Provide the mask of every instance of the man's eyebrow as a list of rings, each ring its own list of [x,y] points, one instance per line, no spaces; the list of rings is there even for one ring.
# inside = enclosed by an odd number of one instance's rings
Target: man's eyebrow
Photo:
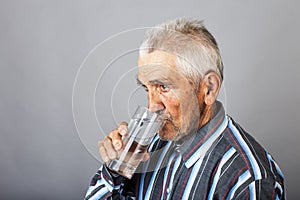
[[[155,80],[151,80],[146,84],[159,85],[169,85],[171,84],[169,80],[167,79],[163,79],[159,80],[161,79],[157,79]],[[137,85],[144,86],[145,86],[145,84],[141,82],[138,78],[136,78],[137,84]]]
[[[161,77],[151,80],[149,80],[149,84],[164,85],[172,85],[173,83],[173,81],[168,77]]]
[[[153,80],[149,81],[149,84],[158,85],[163,85],[168,84],[168,82],[164,80]]]

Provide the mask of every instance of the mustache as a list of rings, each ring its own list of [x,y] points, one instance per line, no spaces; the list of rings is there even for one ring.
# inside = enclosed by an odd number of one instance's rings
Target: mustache
[[[155,112],[155,113],[159,115],[161,120],[168,121],[172,122],[173,121],[173,117],[168,113],[165,112],[165,110],[159,110]]]
[[[173,119],[173,118],[170,114],[166,114],[164,118],[163,119],[165,123],[164,123],[165,125],[168,121],[174,128],[177,127],[174,122]]]
[[[171,124],[175,131],[179,131],[180,128],[174,123],[172,115],[169,112],[168,114],[164,108],[163,110],[159,110],[154,113],[157,113],[159,116],[160,120],[164,121],[163,125],[161,126],[163,127],[165,126],[167,122]]]

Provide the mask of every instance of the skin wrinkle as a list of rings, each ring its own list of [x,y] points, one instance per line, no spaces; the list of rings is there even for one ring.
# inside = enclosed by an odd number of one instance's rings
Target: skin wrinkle
[[[195,132],[198,128],[200,113],[198,97],[193,86],[191,88],[191,81],[184,76],[176,66],[176,57],[173,55],[166,52],[159,51],[158,50],[139,58],[138,65],[138,77],[137,82],[146,88],[148,96],[148,108],[151,110],[163,112],[168,116],[165,124],[159,133],[161,138],[167,140],[178,140],[192,132]],[[166,86],[166,90],[161,89],[162,86]]]

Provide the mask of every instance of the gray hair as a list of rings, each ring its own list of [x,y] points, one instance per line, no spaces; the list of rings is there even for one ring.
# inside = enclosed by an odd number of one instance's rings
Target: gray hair
[[[161,50],[176,55],[176,64],[185,76],[194,84],[198,87],[203,77],[209,72],[214,71],[220,76],[221,80],[223,79],[223,65],[219,50],[215,39],[204,26],[202,21],[194,19],[181,18],[155,26],[146,33],[146,36],[140,47],[139,55],[143,57],[146,53],[150,53],[156,50]]]

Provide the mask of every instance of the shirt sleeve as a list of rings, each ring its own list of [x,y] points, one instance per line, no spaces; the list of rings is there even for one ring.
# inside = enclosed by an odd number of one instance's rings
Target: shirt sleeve
[[[107,165],[102,165],[93,178],[87,191],[85,196],[85,200],[106,199],[123,199],[126,197],[122,197],[121,191],[121,187],[123,182],[126,178],[118,174],[112,172],[105,166]]]
[[[260,180],[256,180],[247,185],[247,186],[243,191],[239,193],[235,199],[240,200],[248,200],[261,199],[284,200],[286,199],[284,190],[283,186],[284,187],[282,182],[273,181],[269,182],[271,181],[268,179],[264,179]]]

